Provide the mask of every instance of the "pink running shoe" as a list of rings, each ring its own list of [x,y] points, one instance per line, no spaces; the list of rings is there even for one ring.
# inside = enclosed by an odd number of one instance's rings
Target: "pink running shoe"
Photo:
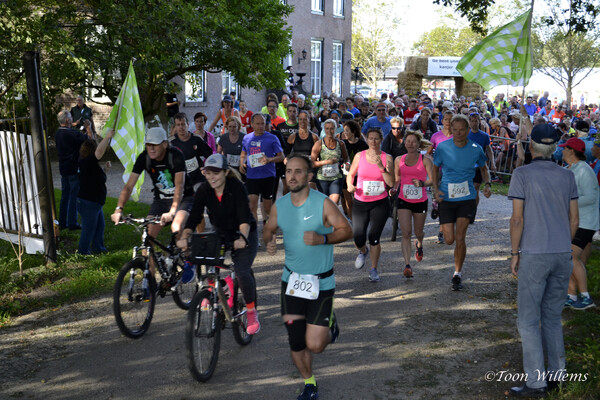
[[[247,310],[247,326],[246,330],[249,335],[253,335],[259,332],[260,330],[260,323],[259,323],[257,310],[255,308]]]

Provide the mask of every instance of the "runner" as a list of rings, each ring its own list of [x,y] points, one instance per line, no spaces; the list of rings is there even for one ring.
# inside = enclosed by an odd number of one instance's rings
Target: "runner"
[[[171,145],[181,151],[184,155],[187,174],[195,191],[201,183],[205,180],[200,168],[204,165],[204,160],[213,153],[209,145],[199,137],[192,134],[189,130],[187,117],[185,113],[177,113],[174,117],[174,127],[175,139],[171,140]]]
[[[455,114],[452,110],[444,112],[442,120],[443,128],[439,131],[432,135],[431,141],[431,145],[428,149],[427,153],[430,155],[434,154],[436,149],[439,144],[445,141],[453,138],[451,130],[451,122],[452,118]],[[437,219],[439,215],[438,205],[433,196],[432,203],[432,210],[431,215],[432,219]],[[437,241],[438,244],[445,244],[441,222],[440,224]]]
[[[357,154],[354,158],[346,179],[349,193],[354,193],[354,200],[352,217],[353,225],[354,241],[359,253],[355,261],[355,268],[360,269],[365,265],[367,256],[370,252],[371,264],[369,279],[372,283],[380,280],[377,269],[381,248],[379,241],[386,221],[390,214],[390,206],[386,187],[394,187],[393,162],[391,156],[381,151],[380,146],[384,136],[380,128],[370,128],[367,133],[368,149]],[[370,249],[366,246],[367,236],[367,229],[370,222],[371,224],[368,234]],[[354,183],[354,176],[358,177],[356,187]]]
[[[363,137],[360,126],[355,120],[351,120],[344,123],[342,136],[348,155],[348,160],[353,160],[355,155],[364,150],[368,150],[368,146]],[[347,217],[351,219],[352,215],[353,196],[348,191],[347,180],[344,176],[342,183],[342,204]],[[343,165],[343,174],[346,176],[348,174],[350,167],[350,162],[348,162]],[[353,182],[356,186],[356,175]]]
[[[296,399],[301,400],[318,399],[318,388],[312,369],[313,354],[322,352],[328,344],[334,343],[339,334],[339,330],[333,309],[333,298],[335,290],[335,277],[333,271],[333,244],[340,243],[350,238],[352,234],[352,229],[335,204],[324,195],[307,187],[312,173],[312,167],[309,159],[301,155],[292,154],[286,163],[286,179],[291,192],[276,201],[262,235],[270,255],[274,255],[276,251],[276,231],[278,227],[282,230],[285,253],[285,265],[282,276],[281,293],[281,312],[288,334],[292,360],[304,380],[304,390]]]
[[[294,103],[287,103],[287,112],[288,118],[285,122],[279,123],[276,127],[280,134],[283,139],[282,146],[284,150],[284,156],[287,156],[289,153],[287,144],[289,137],[293,134],[297,134],[299,128],[299,124],[297,119],[298,113],[298,105]],[[282,189],[282,193],[283,195],[287,194],[288,190],[287,185],[285,179],[285,166],[281,162],[281,178],[283,186]],[[276,196],[276,193],[273,194]]]
[[[213,229],[225,236],[225,240],[233,242],[234,251],[232,255],[235,274],[246,304],[248,322],[247,333],[254,336],[261,329],[255,304],[256,283],[252,272],[251,267],[257,253],[258,243],[257,224],[255,219],[250,211],[247,192],[236,171],[229,168],[226,157],[221,154],[215,154],[208,157],[202,171],[207,180],[200,186],[194,198],[194,202],[180,240],[176,244],[185,250],[187,246],[187,239],[203,221],[203,216],[206,208]],[[225,280],[229,286],[230,293],[233,293],[233,280],[229,277]],[[235,238],[238,230],[245,238]],[[229,300],[233,306],[233,297]]]
[[[275,164],[284,159],[283,152],[279,139],[275,135],[265,132],[265,119],[262,114],[253,114],[251,123],[254,130],[252,134],[245,135],[243,141],[242,151],[240,155],[240,173],[246,173],[247,178],[246,183],[249,195],[250,208],[256,220],[258,221],[257,214],[259,195],[261,195],[264,210],[263,219],[263,225],[270,212],[276,176]]]
[[[243,130],[244,128],[245,130],[244,134],[245,133],[252,133],[253,131],[251,125],[251,118],[253,114],[253,112],[247,109],[246,103],[245,100],[240,100],[239,103],[239,114]],[[227,125],[227,120],[226,122],[226,127]],[[242,131],[242,129],[239,130]]]
[[[328,196],[336,204],[338,204],[342,189],[342,174],[340,168],[340,162],[344,163],[348,161],[348,155],[343,141],[339,140],[334,137],[336,125],[335,120],[329,119],[324,122],[325,137],[314,144],[311,153],[311,157],[314,167],[318,168],[317,175],[317,187],[320,192]]]
[[[438,168],[433,168],[433,192],[439,207],[439,216],[446,244],[451,245],[456,241],[454,256],[455,271],[452,280],[452,289],[456,291],[462,290],[461,273],[466,253],[466,243],[465,239],[469,222],[475,212],[476,204],[475,199],[476,195],[473,183],[475,172],[473,165],[478,164],[485,182],[484,196],[489,198],[491,194],[491,185],[487,168],[485,155],[479,145],[468,139],[469,121],[465,116],[459,114],[452,117],[451,124],[453,140],[448,140],[438,144],[434,159],[434,165],[442,169],[442,179],[440,184]]]
[[[488,134],[480,129],[481,119],[480,114],[475,111],[470,113],[469,118],[469,124],[470,130],[467,138],[481,146],[490,164],[492,172],[496,174],[496,164],[494,160],[494,155],[490,145],[491,141]],[[477,207],[479,203],[479,191],[482,181],[482,177],[480,171],[479,166],[475,164],[475,175],[473,182],[476,194],[476,207],[470,223],[474,223],[477,211]]]
[[[220,119],[222,123],[222,126],[219,134],[223,134],[225,130],[225,123],[227,119],[232,116],[235,116],[239,118],[239,111],[233,107],[233,101],[230,95],[225,95],[221,103],[221,107],[222,107],[216,115],[213,121],[209,127],[208,131],[212,132],[215,127]]]
[[[229,117],[226,121],[227,130],[225,134],[221,135],[218,140],[217,152],[226,156],[229,167],[239,171],[240,161],[240,155],[242,150],[244,134],[240,132],[241,122],[237,117]],[[245,175],[242,175],[242,179],[245,180]],[[242,104],[243,100],[239,103]]]
[[[431,160],[420,153],[422,137],[419,133],[412,131],[407,131],[404,136],[404,144],[408,153],[395,159],[395,185],[394,192],[398,193],[396,200],[399,221],[402,234],[402,251],[405,262],[404,277],[409,278],[413,277],[413,272],[410,263],[410,254],[412,229],[413,225],[416,238],[415,244],[416,248],[415,258],[418,263],[423,257],[424,226],[427,213],[428,198],[425,186],[431,186],[433,164]]]

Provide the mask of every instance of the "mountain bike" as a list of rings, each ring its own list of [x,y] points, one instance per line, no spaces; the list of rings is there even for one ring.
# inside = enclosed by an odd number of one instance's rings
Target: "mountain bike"
[[[227,321],[231,323],[234,337],[237,343],[244,346],[251,342],[252,336],[246,332],[247,324],[246,305],[233,270],[233,264],[225,264],[225,253],[233,250],[233,242],[225,243],[222,237],[215,233],[192,234],[190,240],[191,260],[198,265],[198,271],[203,268],[204,272],[200,273],[201,289],[194,297],[189,307],[185,332],[186,355],[189,369],[195,379],[203,383],[210,379],[216,368],[220,348],[221,332],[226,326]],[[223,277],[229,275],[233,280],[233,290],[231,290]],[[232,295],[233,301],[229,300]]]
[[[134,218],[130,216],[123,216],[119,224],[128,224],[134,226],[137,231],[141,231],[141,244],[133,248],[133,258],[123,266],[118,275],[113,289],[113,310],[118,327],[125,336],[136,339],[144,335],[149,328],[153,315],[157,296],[164,297],[168,294],[172,295],[174,301],[180,308],[187,310],[199,287],[197,277],[187,283],[183,283],[181,279],[185,260],[183,254],[175,245],[175,233],[171,238],[170,244],[166,246],[148,234],[148,225],[160,223],[160,217]],[[151,260],[160,276],[160,280],[158,284],[150,266]]]

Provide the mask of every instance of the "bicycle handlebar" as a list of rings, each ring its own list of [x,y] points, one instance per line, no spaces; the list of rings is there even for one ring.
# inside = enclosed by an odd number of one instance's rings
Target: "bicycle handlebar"
[[[155,224],[160,223],[161,216],[150,216],[142,218],[134,218],[131,213],[128,215],[122,215],[120,220],[117,225],[125,224],[134,225],[138,225],[144,227],[151,224]]]

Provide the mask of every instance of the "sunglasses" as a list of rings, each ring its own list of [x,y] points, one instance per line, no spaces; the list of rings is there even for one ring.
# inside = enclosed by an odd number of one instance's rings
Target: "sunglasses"
[[[391,127],[392,130],[400,130],[403,128],[401,127]]]

